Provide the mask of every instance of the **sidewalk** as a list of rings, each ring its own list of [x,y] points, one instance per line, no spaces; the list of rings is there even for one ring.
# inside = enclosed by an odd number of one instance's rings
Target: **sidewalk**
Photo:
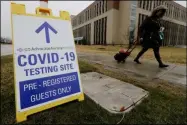
[[[127,73],[130,75],[134,76],[138,79],[142,80],[146,80],[150,81],[156,79],[164,80],[170,82],[168,83],[178,84],[184,86],[186,86],[186,66],[182,66],[173,64],[168,64],[170,65],[168,68],[162,69],[158,67],[158,63],[156,61],[146,60],[141,60],[142,64],[141,65],[134,63],[132,58],[128,58],[125,63],[121,63],[119,64],[114,60],[113,56],[107,55],[101,55],[97,54],[85,53],[78,52],[78,56],[80,59],[84,59],[84,60],[103,65],[107,67],[113,68],[116,70],[122,71]]]
[[[1,56],[11,55],[13,51],[12,50],[12,45],[10,44],[1,44]]]

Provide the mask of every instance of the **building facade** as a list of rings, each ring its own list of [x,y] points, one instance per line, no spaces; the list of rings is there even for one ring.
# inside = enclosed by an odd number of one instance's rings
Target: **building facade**
[[[134,31],[134,35],[137,35],[138,28],[146,17],[150,15],[152,10],[157,6],[161,4],[167,6],[168,9],[166,14],[161,23],[165,28],[164,32],[165,36],[165,39],[162,46],[175,45],[186,45],[186,8],[178,4],[173,1],[164,1],[160,0],[150,1],[102,1],[95,1],[89,6],[77,15],[72,18],[72,22],[74,37],[83,37],[87,40],[88,44],[102,45],[111,44],[129,44],[129,37],[130,33]]]

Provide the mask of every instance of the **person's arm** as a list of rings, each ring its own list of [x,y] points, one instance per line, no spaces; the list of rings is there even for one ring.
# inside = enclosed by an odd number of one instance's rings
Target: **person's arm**
[[[140,26],[138,30],[138,34],[137,41],[140,42],[140,41],[143,37],[145,32],[145,29],[148,23],[149,19],[149,17],[147,17],[142,23]]]
[[[149,19],[150,18],[146,18],[142,23],[140,27],[139,26],[139,30],[138,34],[140,38],[142,38],[144,34],[144,31],[148,23]]]

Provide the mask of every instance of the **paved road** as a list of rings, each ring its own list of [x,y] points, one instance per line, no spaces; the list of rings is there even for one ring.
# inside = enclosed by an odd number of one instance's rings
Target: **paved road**
[[[1,56],[10,55],[11,55],[13,51],[12,50],[12,45],[9,45],[1,44]]]
[[[134,63],[132,58],[128,58],[124,64],[122,63],[118,64],[114,59],[113,56],[108,55],[108,56],[105,55],[85,53],[80,53],[79,51],[78,55],[80,59],[82,59],[95,63],[103,65],[115,71],[115,70],[123,72],[135,77],[138,79],[143,80],[147,80],[149,81],[157,79],[165,80],[171,83],[177,84],[180,85],[186,85],[186,66],[182,66],[173,64],[169,64],[170,66],[169,68],[163,69],[158,68],[158,65],[156,61],[144,60],[142,60],[143,65],[142,63],[141,65]]]

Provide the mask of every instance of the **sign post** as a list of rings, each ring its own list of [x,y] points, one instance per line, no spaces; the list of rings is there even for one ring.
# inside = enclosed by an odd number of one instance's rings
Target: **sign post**
[[[48,8],[48,0],[40,0],[40,7],[47,8]]]
[[[71,23],[69,13],[65,11],[60,11],[60,17],[53,17],[51,9],[45,8],[36,7],[36,14],[26,14],[25,5],[19,4],[11,3],[11,19],[12,29],[13,51],[14,73],[15,90],[16,110],[16,118],[17,122],[21,122],[26,120],[27,116],[56,106],[65,103],[75,100],[84,101],[84,96],[81,84],[80,75],[77,56],[73,36]],[[40,12],[45,12],[49,14],[49,16],[41,15]],[[24,23],[19,23],[24,21]]]
[[[40,0],[40,7],[43,8],[48,8],[48,0]],[[47,13],[43,12],[40,13],[43,15],[47,15]]]

